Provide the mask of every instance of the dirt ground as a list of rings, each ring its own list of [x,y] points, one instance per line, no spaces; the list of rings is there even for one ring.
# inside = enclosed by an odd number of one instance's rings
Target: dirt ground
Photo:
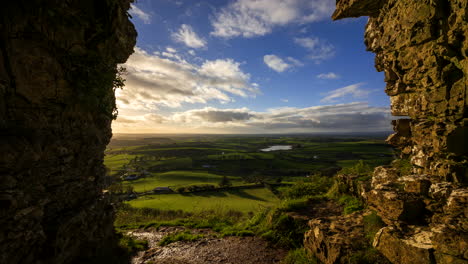
[[[191,230],[192,233],[200,233],[206,235],[202,239],[192,242],[180,241],[164,246],[158,246],[157,244],[166,234],[184,230],[184,228],[178,227],[162,227],[158,230],[154,229],[133,231],[128,233],[136,238],[148,240],[150,249],[140,253],[132,260],[132,264],[148,264],[152,263],[165,264],[203,264],[207,263],[240,264],[267,264],[278,263],[283,259],[288,250],[269,246],[266,240],[256,237],[228,237],[220,238],[216,237],[212,231],[204,229]]]
[[[157,229],[136,230],[128,233],[136,238],[149,241],[149,249],[140,253],[133,259],[132,264],[205,264],[210,263],[215,264],[219,263],[226,264],[267,264],[278,263],[284,258],[287,253],[286,249],[270,246],[268,242],[258,237],[227,237],[221,238],[217,237],[215,233],[209,229],[190,229],[193,234],[203,234],[205,238],[192,242],[182,241],[173,243],[166,246],[157,246],[159,241],[168,234],[186,230],[182,227],[161,227]],[[310,200],[305,208],[297,211],[289,213],[292,217],[308,220],[309,219],[342,215],[343,207],[332,200],[328,199],[321,199],[319,200]]]

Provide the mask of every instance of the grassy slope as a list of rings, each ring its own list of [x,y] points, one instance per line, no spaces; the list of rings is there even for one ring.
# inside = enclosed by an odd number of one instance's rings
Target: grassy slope
[[[143,178],[138,180],[132,181],[123,181],[124,186],[127,185],[133,185],[135,192],[142,192],[149,191],[157,187],[170,187],[175,188],[181,186],[193,185],[200,184],[210,184],[217,185],[221,180],[223,176],[206,172],[180,171],[169,171],[171,172],[157,173],[153,173],[151,177]],[[242,182],[240,178],[236,177],[228,177],[234,185],[240,185]]]
[[[118,154],[116,155],[106,155],[104,161],[104,165],[110,169],[112,174],[113,173],[117,171],[117,170],[122,168],[123,166],[124,165],[129,163],[129,161],[139,155],[123,154]]]
[[[192,166],[192,158],[190,157],[184,157],[180,158],[172,158],[163,160],[153,161],[146,161],[142,164],[146,167],[156,167],[154,168],[160,167],[172,169],[175,168],[191,168]]]
[[[154,172],[151,177],[129,182],[123,182],[124,185],[132,185],[137,192],[150,191],[156,187],[167,186],[176,188],[180,186],[207,184],[217,185],[221,179],[221,174],[228,175],[234,186],[243,184],[240,178],[231,175],[247,176],[255,172],[265,172],[272,171],[281,174],[296,170],[311,171],[336,165],[347,167],[353,165],[360,159],[365,159],[372,165],[386,164],[390,158],[391,149],[380,141],[365,140],[357,141],[346,141],[320,140],[312,138],[256,138],[207,138],[201,142],[196,138],[183,138],[175,140],[177,144],[165,144],[150,146],[129,146],[109,151],[104,164],[114,172],[136,156],[145,156],[144,161],[140,161],[139,165]],[[245,191],[221,192],[210,192],[182,195],[177,194],[169,195],[155,195],[143,197],[130,202],[131,206],[191,211],[204,209],[208,210],[231,209],[245,211],[256,211],[259,205],[270,205],[278,201],[267,189],[250,189]],[[283,152],[262,153],[257,151],[268,145],[301,144],[292,150]],[[283,181],[290,182],[302,179],[303,172],[292,173],[291,177],[283,177]],[[212,168],[203,168],[207,163]],[[316,154],[319,159],[313,159]]]
[[[264,188],[255,189],[235,190],[224,192],[208,192],[188,194],[183,195],[181,194],[155,195],[145,196],[128,202],[131,206],[139,208],[147,207],[150,208],[157,208],[163,210],[182,210],[188,212],[198,212],[204,210],[236,210],[244,212],[257,212],[260,208],[273,205],[279,201],[277,197],[270,191]]]

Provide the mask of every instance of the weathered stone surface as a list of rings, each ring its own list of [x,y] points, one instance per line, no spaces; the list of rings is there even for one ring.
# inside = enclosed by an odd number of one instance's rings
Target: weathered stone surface
[[[376,54],[375,62],[376,70],[385,72],[386,92],[390,97],[392,115],[407,117],[393,122],[395,133],[388,138],[387,142],[399,148],[402,158],[409,158],[413,166],[411,175],[399,175],[392,168],[379,167],[374,173],[370,191],[364,195],[370,207],[376,210],[388,227],[382,229],[378,237],[376,247],[394,263],[468,263],[467,247],[468,205],[467,193],[468,175],[468,91],[468,1],[462,0],[389,0],[383,1],[361,0],[337,0],[337,9],[334,14],[333,19],[366,15],[370,16],[365,33],[365,42],[368,50]]]
[[[374,171],[371,183],[371,187],[374,188],[381,184],[387,184],[393,182],[395,182],[399,177],[399,172],[394,168],[390,166],[379,166],[374,169]]]
[[[442,218],[443,223],[449,225],[453,229],[468,232],[468,190],[465,188],[461,189],[456,189],[452,191],[448,199],[446,204],[443,208],[444,214]]]
[[[340,194],[346,194],[351,195],[357,197],[365,197],[366,193],[369,191],[370,187],[369,181],[365,181],[358,179],[361,178],[357,175],[349,174],[338,174],[335,179],[338,186],[338,190]]]
[[[432,243],[434,247],[437,263],[468,263],[468,232],[462,232],[451,229],[445,225],[440,225],[433,228],[432,229],[433,234],[432,239]]]
[[[0,160],[0,263],[71,263],[79,256],[84,258],[101,254],[113,242],[113,209],[107,197],[102,194],[104,170],[103,152],[111,136],[111,124],[115,103],[113,87],[117,64],[124,62],[133,50],[136,33],[126,14],[131,1],[97,0],[36,0],[30,1],[18,0],[3,2],[0,12]]]
[[[404,176],[398,179],[398,182],[402,183],[404,187],[404,191],[408,193],[413,193],[423,195],[428,195],[431,184],[430,177],[427,175],[407,175],[409,176]]]
[[[386,1],[387,0],[375,0],[371,1],[353,0],[337,0],[337,8],[332,16],[333,19],[339,19],[347,17],[373,16],[377,16],[381,8]]]
[[[392,226],[381,228],[381,230],[375,235],[373,246],[379,250],[386,257],[393,263],[406,263],[423,264],[434,263],[433,246],[431,240],[432,232],[416,227],[407,227],[407,231],[403,234],[396,228]]]
[[[311,220],[309,223],[310,231],[307,232],[304,237],[304,247],[310,251],[315,256],[324,264],[345,263],[349,263],[350,258],[356,251],[367,247],[367,241],[364,235],[364,231],[363,216],[369,212],[362,212],[356,212],[351,214]],[[387,263],[387,261],[383,258],[378,258],[378,263]]]
[[[442,201],[447,199],[451,193],[454,187],[452,183],[446,182],[442,182],[438,183],[434,183],[430,186],[429,193],[430,197],[431,197],[436,200],[442,200]]]
[[[428,213],[422,198],[414,194],[402,192],[392,184],[381,184],[376,187],[367,193],[367,202],[370,207],[375,210],[386,224],[390,225],[395,223],[404,222],[411,224],[422,224],[426,222],[425,218]]]
[[[400,146],[401,151],[403,155],[404,156],[405,156],[411,153],[411,148],[412,144],[411,137],[411,120],[409,119],[399,119],[395,120],[392,120],[393,128],[395,132],[395,133],[389,136],[386,141],[390,144],[396,146]]]
[[[389,142],[401,148],[404,154],[411,154],[413,164],[417,166],[417,173],[439,175],[451,181],[462,182],[466,180],[467,162],[454,159],[457,155],[463,155],[468,135],[465,128],[467,79],[468,63],[464,39],[468,31],[466,12],[467,5],[466,1],[421,1],[417,2],[405,0],[401,1],[390,0],[382,6],[380,14],[370,18],[366,31],[366,42],[368,49],[377,54],[376,63],[377,70],[385,72],[388,93],[391,97],[392,115],[411,117],[411,121],[396,121],[395,128],[397,133],[389,138]],[[369,2],[364,0],[356,2]]]
[[[312,251],[312,254],[317,257],[320,261],[326,264],[332,263],[330,264],[336,263],[341,256],[341,245],[336,241],[336,237],[331,238],[328,232],[327,227],[323,220],[318,219],[312,220],[309,224],[311,230],[305,233],[304,247]]]

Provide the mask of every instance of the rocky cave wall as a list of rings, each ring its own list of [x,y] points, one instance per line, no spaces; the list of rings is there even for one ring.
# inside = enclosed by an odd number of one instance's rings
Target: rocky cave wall
[[[111,137],[111,122],[115,113],[114,89],[118,63],[124,63],[133,50],[136,38],[136,32],[127,15],[131,0],[17,0],[3,2],[0,11],[0,205],[0,263],[71,263],[79,257],[84,258],[101,254],[113,242],[113,210],[102,190],[105,171],[103,164],[103,153]]]
[[[440,176],[442,181],[456,182],[466,185],[468,181],[467,159],[468,153],[468,110],[467,106],[468,96],[467,92],[468,74],[468,2],[464,0],[371,0],[337,0],[337,8],[333,16],[334,20],[349,17],[370,16],[365,33],[365,42],[368,50],[376,53],[375,64],[378,71],[384,71],[387,84],[385,92],[390,96],[392,115],[407,117],[394,122],[395,132],[387,141],[400,148],[403,156],[409,157],[414,167],[414,173],[436,175]]]
[[[359,239],[363,239],[364,224],[362,219],[373,209],[381,219],[384,225],[374,236],[372,245],[392,263],[435,264],[468,263],[468,106],[468,0],[337,0],[337,7],[332,19],[340,19],[349,17],[370,16],[365,31],[365,43],[368,50],[376,53],[375,64],[377,70],[385,72],[386,92],[390,97],[392,114],[401,118],[393,122],[395,133],[386,140],[401,150],[401,158],[410,160],[412,168],[410,173],[395,166],[382,166],[375,169],[370,182],[360,181],[357,175],[338,175],[337,182],[343,192],[358,197],[367,204],[367,210],[334,218],[309,221],[310,230],[305,235],[304,246],[324,263],[348,263]]]

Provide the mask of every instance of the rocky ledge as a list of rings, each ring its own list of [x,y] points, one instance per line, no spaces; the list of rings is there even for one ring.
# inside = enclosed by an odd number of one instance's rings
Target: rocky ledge
[[[376,53],[375,65],[378,71],[384,71],[387,85],[385,92],[390,96],[392,115],[401,117],[393,122],[395,133],[386,140],[400,150],[401,158],[411,160],[411,172],[403,173],[392,166],[376,167],[371,182],[356,181],[357,176],[343,175],[337,179],[341,189],[365,202],[367,207],[377,213],[385,225],[374,235],[373,247],[381,252],[391,263],[468,263],[468,104],[468,0],[338,0],[333,19],[350,17],[369,16],[365,32],[365,41],[368,50]],[[311,230],[306,234],[305,245],[325,263],[341,263],[349,254],[349,240],[359,236],[360,224],[358,216],[354,216],[351,224],[345,228],[337,229],[346,219],[333,219],[325,226],[317,224],[315,219],[310,222]]]

